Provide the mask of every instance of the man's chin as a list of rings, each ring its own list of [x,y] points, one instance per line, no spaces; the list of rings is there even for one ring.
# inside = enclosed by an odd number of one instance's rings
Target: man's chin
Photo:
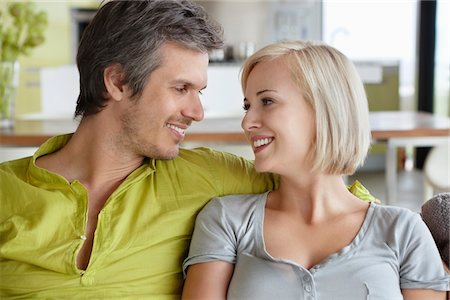
[[[153,156],[153,158],[161,160],[170,160],[174,159],[179,155],[179,151],[178,146],[176,149],[172,149],[167,151],[163,153],[162,152],[162,151],[156,155]]]

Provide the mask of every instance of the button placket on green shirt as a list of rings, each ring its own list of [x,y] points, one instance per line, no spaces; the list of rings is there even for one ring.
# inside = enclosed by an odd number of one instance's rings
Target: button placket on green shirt
[[[94,234],[94,239],[89,262],[86,270],[78,270],[81,275],[80,283],[84,286],[90,286],[95,285],[95,276],[98,270],[101,270],[104,263],[108,258],[111,253],[117,250],[115,243],[117,239],[116,233],[111,230],[111,225],[119,220],[120,215],[114,215],[113,212],[119,201],[124,201],[122,195],[130,188],[140,181],[151,175],[155,170],[154,159],[150,160],[146,159],[143,165],[138,168],[129,175],[110,196],[105,203],[98,216],[97,225]],[[75,262],[81,247],[75,252]],[[83,185],[78,182],[80,188],[87,192]],[[86,208],[86,221],[88,212]],[[86,228],[86,222],[83,227]],[[88,200],[86,196],[86,204]]]

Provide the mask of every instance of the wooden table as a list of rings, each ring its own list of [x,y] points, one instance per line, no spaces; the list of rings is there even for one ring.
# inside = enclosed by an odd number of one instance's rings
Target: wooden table
[[[450,143],[450,118],[438,116],[429,113],[419,112],[407,112],[392,111],[388,112],[370,112],[370,121],[372,133],[372,137],[375,143],[386,143],[387,147],[385,166],[386,198],[384,203],[391,204],[395,203],[397,196],[397,148],[411,146],[417,147],[424,146],[435,146],[444,143]]]
[[[64,119],[65,120],[19,120],[15,122],[14,128],[6,129],[0,129],[0,146],[12,146],[37,147],[51,137],[55,135],[74,132],[78,126],[78,122]],[[226,143],[231,142],[246,143],[246,139],[242,131],[239,118],[211,118],[206,119],[199,123],[193,123],[188,130],[184,141],[189,142],[221,142]]]
[[[409,146],[434,146],[438,144],[450,142],[450,119],[423,112],[408,112],[391,111],[387,112],[370,112],[370,122],[374,143],[387,143],[386,164],[386,187],[387,193],[386,204],[394,203],[396,197],[397,175],[397,148]],[[70,120],[47,120],[43,121],[17,121],[14,129],[0,129],[0,146],[18,146],[25,147],[38,146],[53,135],[74,132],[78,123]],[[241,118],[207,118],[199,123],[194,123],[188,131],[185,138],[185,142],[230,143],[247,143],[244,135],[240,126]]]

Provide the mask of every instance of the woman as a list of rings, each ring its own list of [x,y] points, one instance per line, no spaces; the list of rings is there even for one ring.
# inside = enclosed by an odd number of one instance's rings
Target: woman
[[[184,299],[226,299],[389,299],[445,299],[445,292],[449,287],[449,278],[444,271],[433,239],[419,215],[402,208],[388,207],[362,201],[348,191],[342,177],[353,173],[364,162],[370,143],[370,133],[367,101],[362,83],[352,63],[336,49],[323,44],[311,42],[292,42],[269,45],[248,58],[243,67],[242,80],[245,115],[242,126],[255,154],[255,167],[258,172],[272,172],[280,175],[278,190],[258,195],[236,195],[213,199],[198,216],[189,256],[183,264],[187,274],[183,295]]]

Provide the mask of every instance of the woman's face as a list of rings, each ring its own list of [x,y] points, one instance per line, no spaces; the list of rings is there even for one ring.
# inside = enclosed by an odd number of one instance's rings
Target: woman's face
[[[261,62],[256,65],[249,75],[245,92],[244,106],[246,114],[242,121],[242,126],[255,154],[255,169],[260,172],[271,172],[283,175],[298,173],[299,168],[310,170],[311,164],[307,157],[315,136],[315,117],[313,109],[304,99],[300,88],[296,86],[285,63],[281,59]]]

